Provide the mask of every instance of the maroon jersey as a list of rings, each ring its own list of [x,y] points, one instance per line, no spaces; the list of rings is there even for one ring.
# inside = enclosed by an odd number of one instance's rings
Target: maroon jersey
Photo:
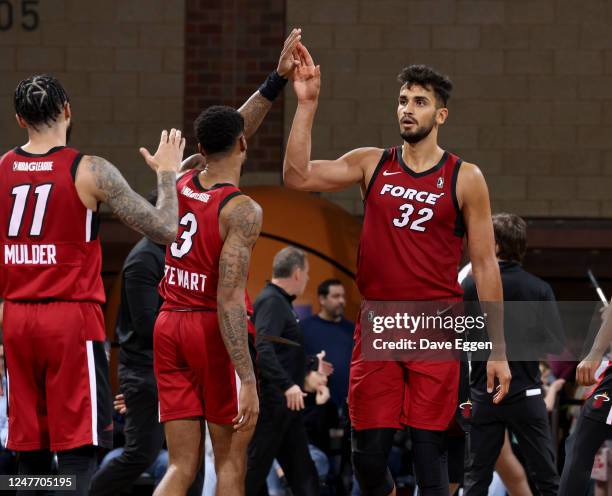
[[[209,189],[204,188],[199,181],[199,171],[195,170],[184,174],[177,182],[179,210],[179,230],[176,241],[166,248],[165,274],[160,284],[160,293],[165,301],[161,310],[217,310],[217,287],[219,272],[219,261],[223,243],[219,231],[219,214],[224,205],[235,196],[242,194],[238,188],[230,184],[218,184]]]
[[[17,148],[5,154],[0,160],[0,217],[4,225],[0,230],[0,242],[2,246],[2,263],[0,267],[0,295],[5,299],[15,301],[38,301],[49,300],[105,302],[105,296],[101,276],[101,248],[97,238],[98,224],[98,214],[84,206],[79,197],[74,182],[77,168],[82,156],[77,150],[61,146],[52,148],[47,154],[31,154]]]
[[[460,297],[462,292],[456,276],[461,257],[465,230],[456,195],[456,183],[461,161],[456,155],[445,152],[439,163],[429,170],[418,173],[410,169],[403,161],[400,147],[385,150],[370,182],[364,201],[364,218],[359,250],[357,277],[358,286],[363,297],[372,300],[434,300]]]

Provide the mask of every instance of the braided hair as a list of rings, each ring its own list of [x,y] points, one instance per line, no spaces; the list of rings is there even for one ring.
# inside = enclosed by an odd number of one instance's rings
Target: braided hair
[[[69,102],[69,98],[67,93],[61,84],[57,79],[50,75],[35,75],[21,81],[16,88],[14,96],[14,103],[15,111],[27,124],[35,129],[37,125],[44,124],[51,127],[64,108],[65,103]]]

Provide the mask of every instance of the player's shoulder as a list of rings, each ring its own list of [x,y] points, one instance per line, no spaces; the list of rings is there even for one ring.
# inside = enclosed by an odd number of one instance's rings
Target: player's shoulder
[[[481,169],[476,164],[468,162],[462,162],[457,177],[457,192],[460,197],[464,197],[464,195],[476,195],[476,197],[480,197],[487,188],[485,179]]]
[[[261,226],[263,218],[263,209],[255,200],[241,192],[232,196],[224,205],[219,214],[220,221],[229,225],[233,225],[247,222]]]
[[[369,165],[374,161],[375,165],[381,157],[382,157],[386,150],[381,148],[373,147],[360,147],[352,150],[344,154],[341,158],[346,161],[360,165]]]
[[[468,162],[462,160],[460,169],[459,174],[460,178],[462,176],[469,180],[470,179],[474,179],[479,177],[483,177],[483,174],[481,170],[478,165],[474,163]]]

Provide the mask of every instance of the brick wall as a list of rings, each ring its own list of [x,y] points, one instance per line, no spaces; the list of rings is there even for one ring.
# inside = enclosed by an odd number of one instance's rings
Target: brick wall
[[[322,69],[322,94],[314,129],[313,158],[334,158],[357,146],[390,146],[400,143],[395,115],[398,86],[395,75],[409,63],[426,63],[448,73],[456,84],[450,104],[450,117],[440,134],[441,144],[483,168],[492,194],[494,210],[510,210],[524,215],[605,217],[612,215],[612,30],[608,29],[612,16],[612,3],[604,0],[489,0],[485,1],[449,0],[287,0],[287,26],[302,26],[304,40]],[[362,211],[357,187],[349,191],[328,195],[354,214]],[[287,136],[296,103],[289,90],[285,113],[285,132]]]
[[[103,156],[117,165],[132,185],[142,193],[154,187],[155,177],[140,157],[138,147],[143,145],[155,150],[161,128],[183,125],[183,85],[185,0],[115,0],[93,1],[71,0],[42,0],[34,7],[39,17],[39,27],[31,32],[22,29],[21,0],[10,0],[14,12],[13,27],[0,33],[0,149],[4,150],[26,142],[26,133],[15,124],[12,96],[18,81],[34,73],[51,72],[63,82],[69,93],[74,114],[73,144],[84,152]],[[6,11],[0,10],[0,22],[6,22]]]
[[[222,2],[215,0],[186,0],[185,103],[184,128],[189,134],[193,151],[193,121],[201,110],[211,105],[220,104],[239,106],[255,91],[271,70],[275,69],[285,36],[285,0],[234,0]],[[248,160],[243,184],[279,184],[283,145],[283,99],[281,96],[275,103],[256,135],[249,141]]]

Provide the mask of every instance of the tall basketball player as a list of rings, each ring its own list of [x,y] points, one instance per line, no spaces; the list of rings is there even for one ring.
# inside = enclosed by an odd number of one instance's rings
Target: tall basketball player
[[[156,208],[134,192],[114,166],[101,157],[84,155],[66,145],[73,118],[68,95],[58,80],[50,76],[38,75],[21,81],[15,92],[14,101],[17,123],[28,132],[29,142],[6,153],[0,160],[0,218],[3,222],[0,237],[3,262],[0,266],[0,296],[5,299],[4,316],[4,339],[9,390],[9,423],[8,448],[20,452],[19,474],[50,474],[52,450],[58,453],[60,474],[76,474],[77,494],[87,495],[90,477],[96,465],[94,446],[110,447],[112,440],[111,401],[107,363],[103,346],[105,335],[101,305],[105,300],[101,274],[101,254],[98,236],[98,211],[102,201],[127,225],[160,243],[171,243],[175,238],[178,225],[175,180],[185,143],[179,130],[163,131],[157,153],[153,156],[141,149],[146,161],[158,175],[158,199]]]
[[[160,419],[164,424],[169,453],[169,467],[154,496],[184,495],[191,484],[201,463],[204,439],[204,421],[208,423],[214,454],[218,496],[239,496],[245,493],[246,451],[258,418],[259,404],[247,332],[255,332],[247,323],[246,286],[252,248],[258,238],[262,221],[262,211],[258,204],[239,190],[238,186],[247,151],[245,120],[240,112],[229,107],[213,106],[198,115],[194,126],[199,151],[205,158],[206,168],[187,171],[177,182],[179,202],[179,237],[166,250],[165,275],[159,287],[164,301],[154,329],[154,364],[160,403]],[[300,39],[300,30],[293,30],[286,41],[276,69],[250,100],[266,112],[279,94],[298,61],[293,59],[293,52]]]
[[[457,268],[461,257],[463,240],[466,235],[480,301],[502,302],[502,294],[499,271],[495,255],[494,240],[487,186],[480,169],[439,147],[437,136],[448,115],[447,102],[453,85],[449,79],[426,66],[412,65],[401,70],[397,117],[403,145],[386,149],[369,147],[353,150],[336,160],[311,160],[311,131],[318,103],[320,71],[303,45],[299,44],[296,51],[300,59],[293,84],[298,104],[288,141],[283,170],[285,184],[290,187],[310,191],[336,191],[358,183],[361,187],[365,210],[358,263],[357,282],[363,298],[367,300],[434,300],[457,301],[461,299],[461,289],[457,282]],[[456,361],[366,361],[361,352],[361,328],[357,322],[350,377],[349,408],[353,429],[353,464],[362,491],[365,495],[384,496],[395,494],[394,483],[386,464],[395,429],[411,426],[417,483],[425,496],[449,494],[444,432],[455,412],[460,364]],[[495,350],[488,364],[488,389],[497,403],[506,394],[510,380],[501,327],[491,326]],[[493,391],[495,377],[500,382],[497,391]]]

